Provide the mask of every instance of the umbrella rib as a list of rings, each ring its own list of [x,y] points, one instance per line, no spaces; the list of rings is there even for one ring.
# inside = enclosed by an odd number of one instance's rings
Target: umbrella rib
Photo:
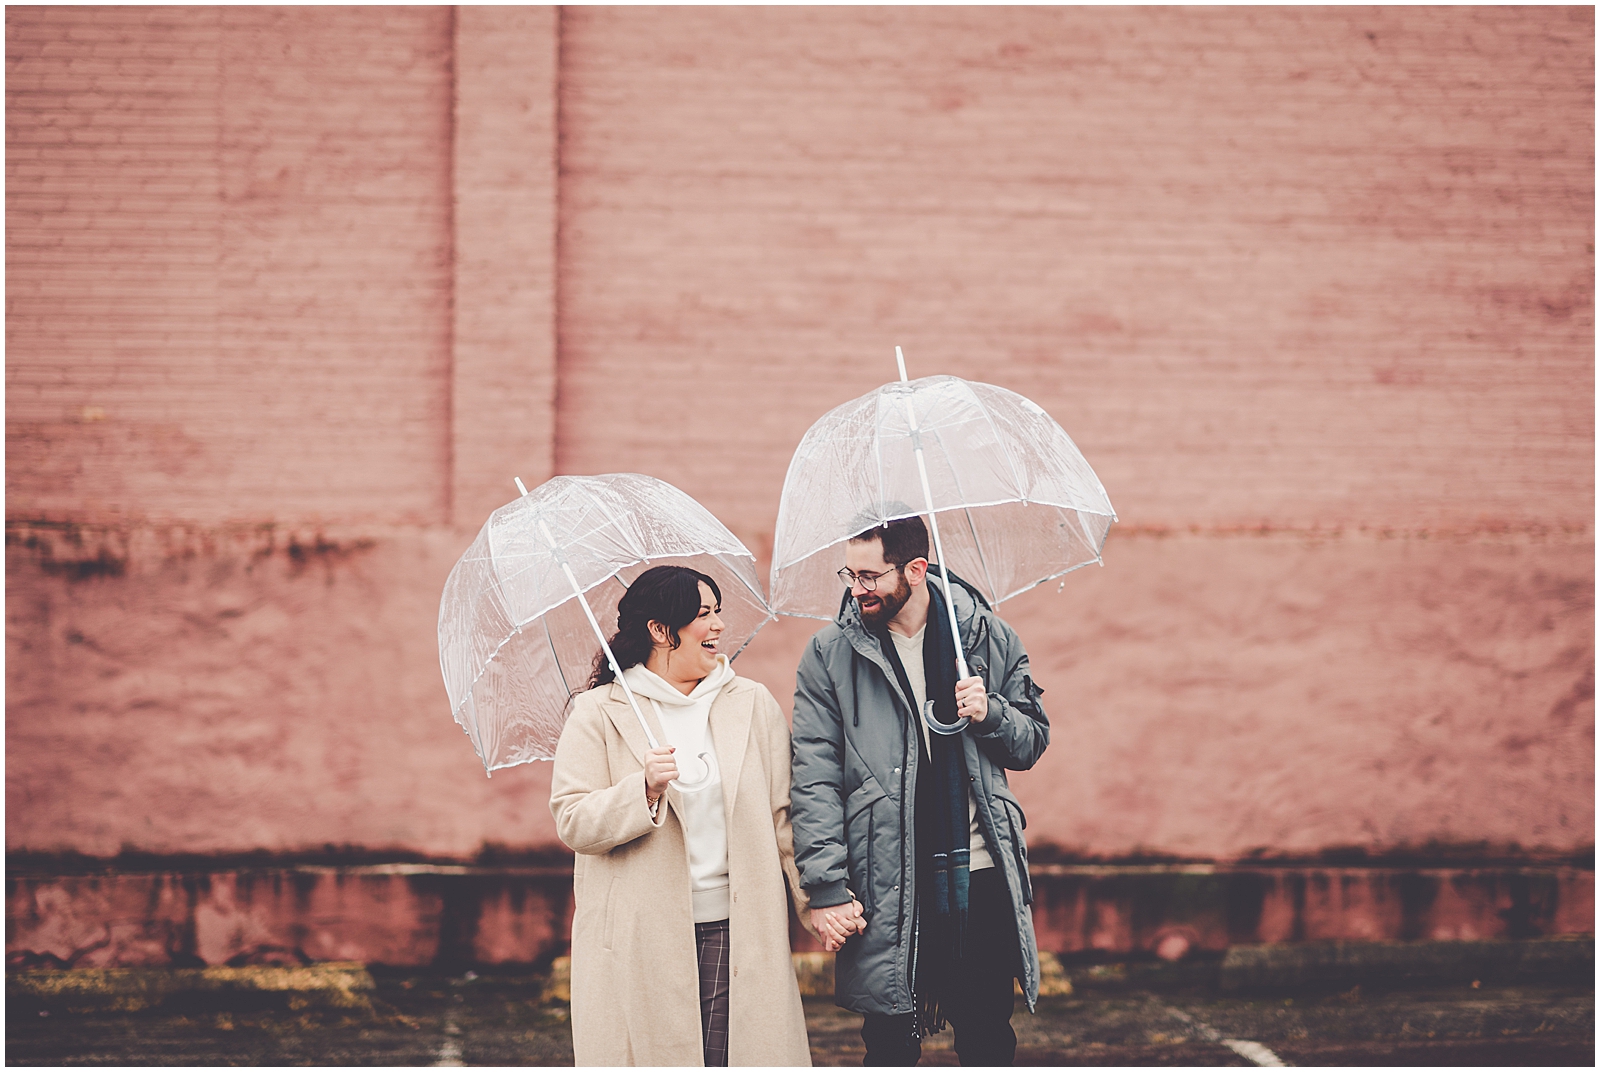
[[[561,679],[563,688],[570,699],[572,695],[572,690],[566,676],[550,630],[548,612],[541,620],[547,643],[551,653],[552,660]]]
[[[1029,584],[1019,588],[1001,598],[994,600],[996,606],[1007,600],[1064,575],[1089,565],[1099,560],[1098,555],[1097,558],[1075,564],[1058,571]]]
[[[953,462],[950,466],[951,479],[955,483],[958,500],[963,503],[961,508],[963,512],[973,539],[974,549],[984,573],[991,594],[999,592],[998,586],[995,582],[975,528],[975,524],[972,519],[970,506],[965,505],[965,497],[958,472]],[[948,459],[949,452],[937,428],[932,430],[932,436],[942,449]],[[940,563],[947,572],[951,568],[949,563]]]
[[[510,632],[497,644],[494,651],[484,660],[482,665],[467,685],[462,703],[465,704],[470,696],[472,690],[487,671],[494,663],[500,652],[520,630],[520,626],[514,626]],[[457,711],[461,705],[457,705]]]
[[[973,545],[988,584],[991,593],[996,593],[1000,590],[993,576],[974,523],[971,508],[962,507],[973,541]]]
[[[1088,527],[1082,512],[1080,511],[1074,511],[1074,513],[1079,525],[1085,536],[1086,544],[1094,553],[1097,561],[1101,558],[1101,547],[1096,545],[1096,542]]]
[[[847,540],[850,536],[841,536],[812,550],[788,560],[782,566],[775,566],[776,570],[788,569],[810,557]],[[974,508],[1011,503],[1018,500],[1011,498],[1005,498],[967,504],[967,508]],[[922,510],[909,510],[900,517],[920,516],[927,512]],[[1060,504],[1047,500],[1044,505],[1060,506]],[[1077,509],[1067,505],[1066,509]],[[829,618],[822,620],[833,620]]]
[[[470,692],[452,710],[452,717],[467,735],[475,750],[482,759],[483,753],[475,718],[469,717],[464,717],[466,709],[472,704]],[[488,760],[483,760],[487,768]]]
[[[971,385],[963,381],[977,406],[989,425],[1013,474],[1014,482],[1022,501],[1026,504],[1029,489],[1023,487],[1023,480],[1008,445],[996,425],[987,407],[977,396],[976,392],[972,390]]]
[[[644,548],[639,547],[632,539],[632,535],[612,513],[608,504],[596,493],[592,497],[592,501],[611,523],[614,528],[627,540],[630,549],[638,559],[648,560],[649,556]]]
[[[738,656],[749,644],[764,625],[768,622],[776,619],[776,615],[762,593],[752,586],[741,574],[738,570],[732,570],[734,577],[756,597],[757,602],[766,612],[765,616],[735,652],[729,656],[730,662]]]
[[[1106,532],[1100,535],[1098,541],[1089,530],[1084,510],[1076,511],[1080,525],[1085,531],[1088,544],[1093,549],[1096,561],[1103,562],[1103,549],[1105,541],[1109,535],[1110,525],[1116,523],[1117,519],[1114,512],[1108,515],[1091,512],[1093,516],[1104,517],[1109,517],[1106,527]]]

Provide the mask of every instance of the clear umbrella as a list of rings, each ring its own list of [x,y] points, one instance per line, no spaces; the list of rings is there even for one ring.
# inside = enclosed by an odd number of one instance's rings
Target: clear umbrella
[[[915,515],[928,517],[939,563],[973,585],[994,605],[1081,566],[1100,561],[1103,544],[1116,516],[1103,486],[1068,434],[1046,411],[1024,396],[1000,387],[949,376],[907,380],[902,357],[900,379],[824,414],[805,434],[792,459],[783,488],[774,540],[771,598],[776,613],[832,620],[840,609],[840,545],[855,533],[890,520]]]
[[[734,658],[773,614],[762,594],[752,553],[697,501],[668,483],[638,474],[556,477],[494,511],[449,576],[442,596],[438,623],[441,667],[453,713],[488,771],[553,757],[573,696],[587,689],[597,650],[616,666],[599,622],[615,625],[616,605],[631,582],[653,565],[685,565],[715,578],[722,593],[723,646]],[[625,682],[621,683],[653,749],[658,743]]]

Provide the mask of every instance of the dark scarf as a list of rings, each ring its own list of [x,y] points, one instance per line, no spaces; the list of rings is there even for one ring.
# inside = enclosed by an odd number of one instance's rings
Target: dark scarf
[[[921,747],[915,806],[919,932],[916,953],[916,985],[920,1026],[927,1034],[939,1031],[946,1021],[940,1002],[950,992],[953,974],[961,957],[967,921],[970,862],[967,773],[963,737],[930,733],[931,750]],[[956,671],[955,649],[942,594],[929,584],[930,606],[922,650],[927,698],[933,702],[935,720],[949,725],[957,721],[955,693]],[[879,640],[909,700],[915,698],[892,638],[884,631]],[[919,746],[923,740],[919,712],[916,729]]]

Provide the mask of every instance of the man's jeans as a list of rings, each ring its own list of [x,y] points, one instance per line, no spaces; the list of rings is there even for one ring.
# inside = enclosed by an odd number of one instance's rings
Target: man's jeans
[[[965,954],[958,969],[958,989],[941,1006],[954,1031],[954,1046],[962,1065],[1008,1066],[1015,1060],[1016,1036],[1010,1024],[1014,994],[1013,982],[1020,966],[1020,952],[1010,896],[1001,869],[987,868],[971,873]],[[920,1058],[921,1044],[911,1036],[915,1017],[866,1014],[861,1032],[866,1047],[865,1066],[916,1065]]]

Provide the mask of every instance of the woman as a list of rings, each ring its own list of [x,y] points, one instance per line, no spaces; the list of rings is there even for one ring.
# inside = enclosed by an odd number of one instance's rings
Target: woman
[[[789,814],[789,728],[766,687],[738,677],[718,650],[720,591],[712,578],[681,566],[650,568],[633,583],[620,603],[612,651],[662,747],[653,750],[602,652],[588,690],[577,698],[556,751],[550,803],[560,837],[575,853],[570,1019],[577,1065],[810,1065],[803,1011],[790,957],[786,877],[804,921],[805,905],[793,859]]]

